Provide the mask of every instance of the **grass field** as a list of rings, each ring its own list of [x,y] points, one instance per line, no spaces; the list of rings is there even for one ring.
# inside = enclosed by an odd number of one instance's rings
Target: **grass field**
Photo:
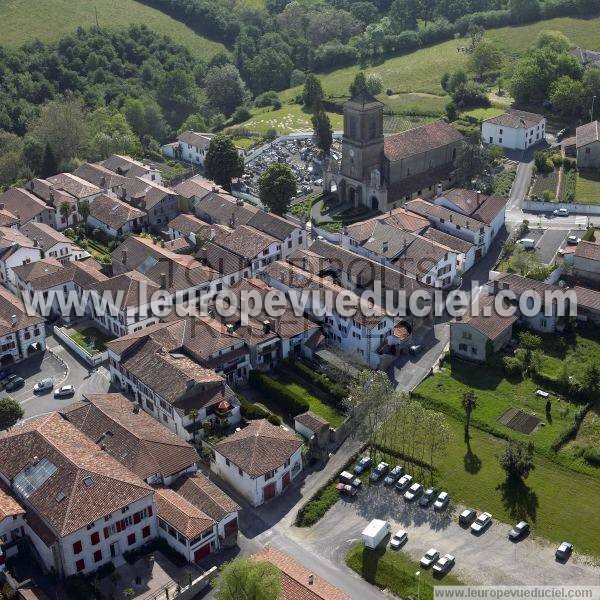
[[[575,202],[582,204],[600,204],[600,173],[590,170],[580,170],[577,175]]]
[[[311,118],[311,114],[303,110],[302,106],[298,104],[285,104],[281,109],[262,111],[257,111],[253,115],[251,119],[239,125],[255,133],[263,135],[268,129],[275,129],[277,133],[282,135],[312,130]],[[343,116],[333,113],[328,113],[334,130],[341,130]]]
[[[441,579],[434,578],[432,571],[423,569],[406,554],[400,551],[387,550],[381,547],[375,550],[370,550],[359,543],[352,547],[346,556],[346,564],[353,570],[366,580],[377,585],[382,588],[388,589],[401,598],[420,598],[424,600],[431,600],[433,596],[433,587],[437,585],[462,585],[458,578],[448,574]],[[418,570],[421,574],[419,584],[415,575]]]
[[[76,330],[69,334],[69,336],[73,341],[87,352],[93,356],[106,349],[106,342],[114,338],[93,327],[89,327],[81,330]],[[93,350],[90,346],[90,342],[92,342],[94,347]]]
[[[472,364],[458,360],[452,360],[449,365],[434,375],[426,379],[415,391],[433,404],[437,409],[462,419],[463,411],[461,404],[463,393],[469,389],[473,389],[478,399],[478,405],[472,416],[472,424],[496,432],[500,435],[512,437],[526,442],[533,441],[537,449],[548,451],[559,433],[571,425],[577,406],[552,396],[552,404],[551,421],[546,419],[545,410],[546,400],[535,395],[540,386],[528,379],[512,381],[507,380],[502,373],[490,368],[474,368]],[[520,433],[496,421],[507,410],[514,407],[538,416],[546,425],[538,428],[530,434]]]
[[[504,109],[495,107],[491,107],[487,108],[477,108],[465,111],[461,113],[461,116],[469,116],[478,120],[481,121],[500,115],[504,113]]]
[[[53,42],[80,26],[87,27],[95,25],[97,12],[99,25],[112,28],[125,29],[131,24],[144,24],[155,31],[169,36],[176,42],[185,46],[196,56],[208,58],[225,49],[222,44],[208,40],[197,34],[183,23],[171,18],[159,11],[134,0],[35,0],[8,0],[2,3],[2,34],[0,45],[17,46],[37,38],[44,42]]]
[[[469,445],[464,441],[462,420],[447,415],[447,423],[454,437],[446,452],[437,459],[433,482],[440,488],[447,489],[454,501],[476,509],[489,511],[497,519],[506,523],[511,523],[523,519],[529,521],[535,534],[555,542],[570,539],[578,552],[600,556],[600,540],[596,528],[589,525],[597,520],[598,503],[596,499],[600,496],[600,479],[579,473],[558,464],[539,454],[535,455],[535,468],[523,483],[510,484],[499,464],[499,458],[505,446],[505,441],[472,426]],[[409,467],[421,480],[429,483],[427,475]]]

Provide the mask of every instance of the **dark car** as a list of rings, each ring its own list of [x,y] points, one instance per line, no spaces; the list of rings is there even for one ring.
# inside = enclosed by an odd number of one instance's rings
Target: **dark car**
[[[371,458],[367,456],[363,456],[354,468],[353,471],[356,475],[360,475],[361,474],[367,469],[371,466],[372,462]]]
[[[6,391],[11,392],[17,390],[21,388],[25,385],[25,381],[22,377],[16,376],[13,378],[6,384],[5,389]]]
[[[573,544],[568,542],[562,542],[555,552],[556,559],[564,561],[567,560],[572,553],[573,549]]]
[[[510,530],[508,534],[509,539],[515,541],[523,537],[529,533],[530,527],[528,523],[524,521],[521,521]]]
[[[388,463],[380,462],[371,473],[369,478],[371,482],[377,482],[388,473],[389,467]]]

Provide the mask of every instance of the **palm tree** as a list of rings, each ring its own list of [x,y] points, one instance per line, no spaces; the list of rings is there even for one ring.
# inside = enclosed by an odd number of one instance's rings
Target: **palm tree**
[[[68,226],[68,219],[71,212],[71,207],[69,203],[65,201],[60,204],[59,211],[61,215],[65,220]]]
[[[464,392],[462,400],[462,406],[465,411],[466,418],[465,425],[465,439],[468,440],[470,436],[469,434],[470,428],[470,423],[472,411],[477,407],[478,400],[473,390],[469,390]]]
[[[191,417],[193,424],[193,438],[195,442],[196,432],[196,420],[199,414],[198,410],[194,408],[189,411],[189,416]]]

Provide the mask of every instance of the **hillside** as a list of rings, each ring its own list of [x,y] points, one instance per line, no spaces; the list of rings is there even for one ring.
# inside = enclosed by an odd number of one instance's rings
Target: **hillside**
[[[126,29],[131,23],[144,24],[159,33],[170,36],[174,41],[185,46],[198,58],[209,58],[219,51],[225,50],[223,45],[199,36],[188,27],[156,10],[134,0],[35,0],[7,0],[2,3],[2,34],[0,45],[19,46],[26,42],[37,38],[45,42],[52,42],[71,32],[79,26],[88,27],[96,22],[96,10],[100,26]]]
[[[457,51],[457,47],[469,45],[465,38],[448,41],[404,55],[389,59],[375,66],[364,68],[365,72],[379,73],[382,77],[384,89],[390,89],[395,93],[391,96],[381,94],[378,98],[396,113],[435,115],[441,114],[448,99],[443,93],[440,80],[444,72],[450,72],[466,64],[467,54]],[[600,18],[588,19],[558,18],[518,27],[507,27],[486,31],[486,37],[497,44],[506,54],[517,55],[529,46],[541,30],[560,30],[576,45],[600,51],[600,37],[597,33],[600,23]],[[358,65],[319,75],[327,96],[344,98],[348,92],[348,87],[359,70]],[[284,103],[294,97],[302,90],[299,86],[281,92],[280,96]]]

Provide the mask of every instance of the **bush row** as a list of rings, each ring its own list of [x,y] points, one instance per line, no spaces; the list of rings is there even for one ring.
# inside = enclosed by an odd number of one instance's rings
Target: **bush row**
[[[584,406],[580,407],[580,409],[575,412],[573,419],[573,423],[567,428],[560,432],[556,439],[553,443],[551,447],[553,451],[557,452],[567,443],[575,439],[577,435],[582,422],[588,412],[593,406],[594,402],[590,402]]]
[[[282,421],[280,417],[264,409],[260,406],[249,402],[242,396],[239,394],[235,394],[240,404],[240,411],[242,416],[247,420],[266,419],[272,424],[278,426],[282,424]]]
[[[300,361],[295,361],[290,363],[290,367],[301,377],[305,378],[318,388],[326,393],[333,404],[340,407],[347,396],[347,390],[343,385],[333,382],[326,376],[312,369],[304,363]]]
[[[294,417],[297,415],[308,411],[310,407],[308,403],[302,396],[291,391],[283,385],[267,375],[256,370],[251,370],[249,376],[249,384],[258,390],[263,394],[271,398],[280,406]]]

